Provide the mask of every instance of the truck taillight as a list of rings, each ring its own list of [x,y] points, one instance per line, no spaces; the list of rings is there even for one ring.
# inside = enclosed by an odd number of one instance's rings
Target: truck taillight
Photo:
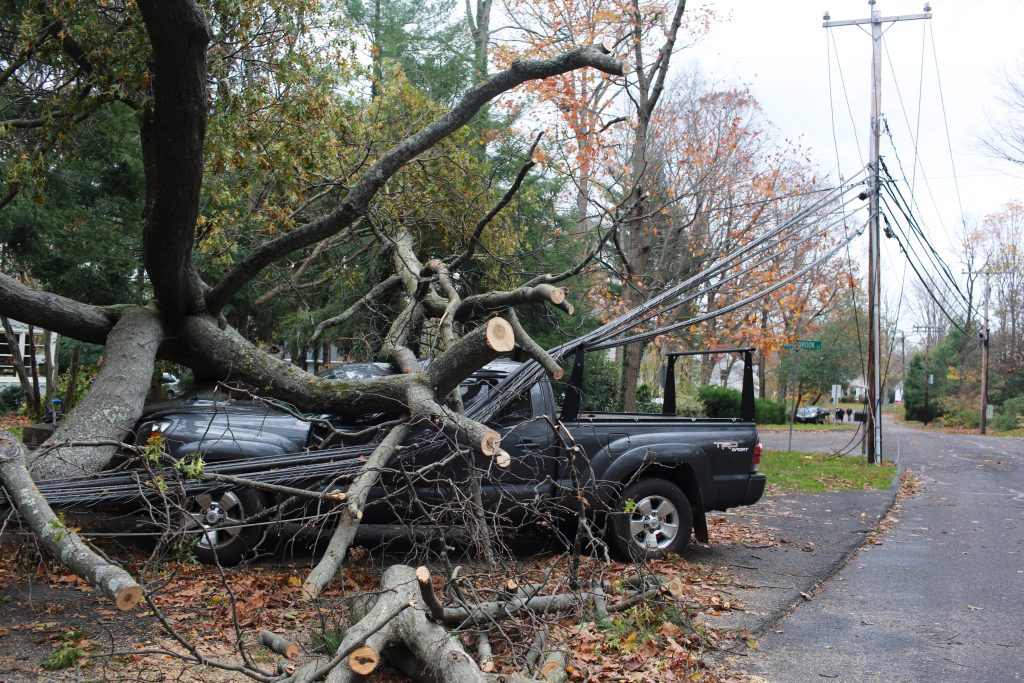
[[[759,467],[761,460],[762,449],[762,445],[759,441],[755,446],[754,451],[752,465],[752,471],[757,471]]]

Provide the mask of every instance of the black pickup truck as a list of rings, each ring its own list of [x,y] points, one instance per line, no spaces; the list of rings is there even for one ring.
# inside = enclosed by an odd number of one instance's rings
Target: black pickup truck
[[[582,496],[588,511],[607,521],[607,540],[623,557],[650,558],[683,550],[692,534],[707,542],[706,512],[753,504],[761,498],[767,480],[758,471],[760,448],[755,422],[750,349],[727,349],[743,355],[745,367],[741,418],[703,419],[676,416],[674,392],[666,392],[663,414],[603,413],[582,411],[582,356],[580,352],[560,410],[548,379],[541,379],[506,404],[489,422],[502,433],[502,447],[510,456],[504,466],[495,459],[454,453],[449,444],[424,440],[403,450],[400,461],[384,473],[363,519],[364,524],[408,521],[427,509],[440,510],[465,497],[471,464],[480,470],[484,507],[514,524],[538,510],[578,511]],[[366,457],[366,425],[349,425],[332,415],[300,416],[248,401],[221,402],[189,400],[151,410],[139,423],[136,435],[141,444],[154,434],[161,435],[171,456],[184,461],[199,451],[208,470],[320,490],[341,490]],[[198,538],[195,554],[206,561],[215,554],[221,563],[236,562],[261,541],[267,526],[244,523],[277,504],[273,497],[250,489],[206,482],[201,486],[190,484],[190,512]],[[480,370],[461,386],[466,408],[485,398],[519,364],[500,360]],[[333,370],[331,376],[355,378],[391,372],[384,364],[357,364]],[[666,387],[674,387],[673,367],[680,353],[668,357]],[[309,503],[291,511],[301,518],[311,515]]]

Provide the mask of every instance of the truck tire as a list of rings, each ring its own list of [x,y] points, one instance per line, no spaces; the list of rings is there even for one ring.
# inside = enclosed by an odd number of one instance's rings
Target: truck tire
[[[692,508],[684,492],[670,481],[659,478],[646,478],[638,481],[623,491],[615,510],[611,515],[610,544],[624,558],[635,561],[640,561],[660,558],[671,553],[680,553],[688,544],[692,534],[693,524]]]
[[[192,551],[196,558],[203,563],[233,566],[238,564],[263,541],[267,527],[263,524],[241,526],[241,521],[265,509],[263,500],[257,492],[250,489],[239,488],[210,493],[197,494],[189,498],[186,504],[185,532],[188,540],[193,543]]]

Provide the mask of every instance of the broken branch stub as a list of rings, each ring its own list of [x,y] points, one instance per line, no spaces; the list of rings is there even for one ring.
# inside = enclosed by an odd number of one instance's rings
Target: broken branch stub
[[[264,646],[289,660],[295,659],[298,655],[300,650],[298,643],[290,640],[278,634],[266,630],[262,630],[259,635],[259,641]]]

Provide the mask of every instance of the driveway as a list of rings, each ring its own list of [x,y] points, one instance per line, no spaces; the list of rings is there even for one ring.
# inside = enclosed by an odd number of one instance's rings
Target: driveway
[[[850,681],[1017,681],[1024,675],[1024,440],[951,434],[886,424],[883,454],[915,472],[925,487],[920,494],[902,503],[897,515],[901,522],[881,537],[881,545],[867,545],[811,599],[767,631],[757,650],[731,663],[776,683],[831,680]],[[793,444],[803,450],[827,450],[834,433],[805,433]],[[766,447],[785,447],[786,434],[764,434]]]

